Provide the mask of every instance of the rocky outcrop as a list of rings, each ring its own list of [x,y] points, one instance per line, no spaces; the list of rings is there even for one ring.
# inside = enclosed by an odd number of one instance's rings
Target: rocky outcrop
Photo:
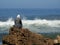
[[[3,43],[3,45],[53,45],[53,40],[49,38],[43,38],[45,37],[40,34],[37,34],[32,32],[27,29],[22,28],[20,29],[15,27],[11,27],[13,28],[10,28],[9,33],[9,35],[4,36],[2,41]]]

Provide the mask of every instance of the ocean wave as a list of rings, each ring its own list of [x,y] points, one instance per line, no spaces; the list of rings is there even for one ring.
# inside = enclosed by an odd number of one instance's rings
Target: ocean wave
[[[31,29],[31,31],[33,31],[33,32],[59,32],[59,29],[60,29],[60,20],[46,20],[46,19],[34,19],[34,20],[28,20],[28,19],[24,19],[22,20],[23,26],[24,28],[28,28]],[[7,21],[4,22],[3,21],[0,21],[0,31],[2,31],[2,32],[11,27],[14,25],[14,21],[13,18],[10,18]],[[5,30],[4,29],[5,29]],[[2,31],[3,30],[3,31]]]
[[[0,21],[0,27],[3,27],[10,26],[14,25],[14,21],[13,18],[9,18],[8,20],[4,22],[5,21]]]
[[[41,25],[46,25],[52,27],[60,27],[60,20],[50,20],[42,19],[44,20],[38,19],[34,20],[23,20],[23,24],[27,25],[31,25],[35,24],[36,26]]]

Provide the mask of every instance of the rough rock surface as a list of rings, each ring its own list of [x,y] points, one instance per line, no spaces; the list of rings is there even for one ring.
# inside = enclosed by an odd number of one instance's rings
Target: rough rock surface
[[[17,27],[12,27],[11,29],[10,27],[9,35],[4,36],[2,41],[3,43],[3,45],[53,45],[53,40],[48,38],[44,38],[41,34],[37,34],[32,32],[27,29],[21,28],[23,29],[15,28]]]

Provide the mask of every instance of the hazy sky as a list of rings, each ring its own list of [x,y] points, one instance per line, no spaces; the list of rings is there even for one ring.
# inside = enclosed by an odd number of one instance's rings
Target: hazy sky
[[[0,0],[0,8],[60,8],[60,0]]]

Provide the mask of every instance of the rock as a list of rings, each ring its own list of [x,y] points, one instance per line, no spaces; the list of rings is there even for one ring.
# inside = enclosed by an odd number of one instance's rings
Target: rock
[[[56,39],[58,40],[58,43],[60,43],[60,35],[57,35]]]
[[[54,44],[56,45],[60,45],[60,35],[57,35],[56,39],[54,39]]]
[[[40,34],[37,34],[30,31],[29,30],[29,29],[24,28],[26,29],[22,28],[20,29],[15,27],[11,27],[13,28],[10,28],[9,33],[9,35],[4,36],[2,41],[3,43],[3,45],[53,45],[53,40],[49,38],[43,38],[45,37]]]

